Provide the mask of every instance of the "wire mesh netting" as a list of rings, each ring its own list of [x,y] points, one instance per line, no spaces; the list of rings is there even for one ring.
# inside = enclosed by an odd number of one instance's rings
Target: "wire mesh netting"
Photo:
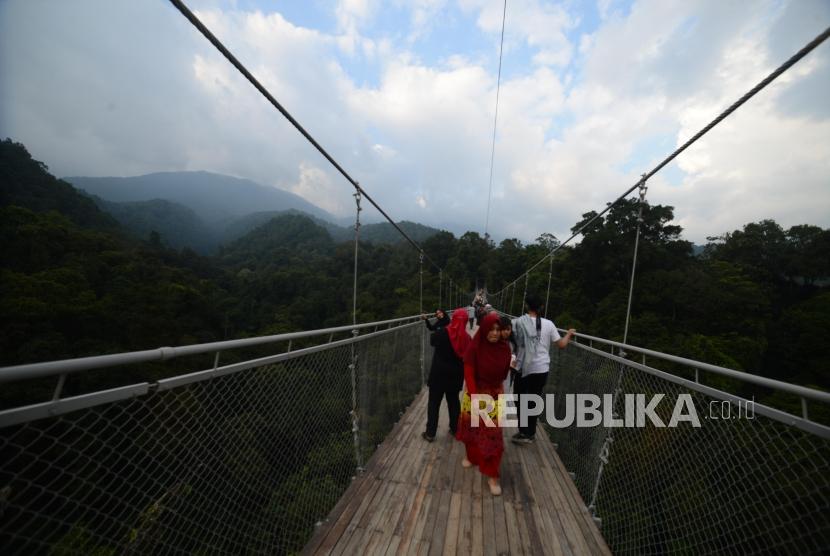
[[[683,421],[673,428],[659,428],[646,421],[645,427],[585,427],[549,428],[550,434],[567,469],[575,475],[575,483],[584,500],[589,504],[596,488],[595,511],[601,521],[601,532],[615,554],[712,554],[733,553],[756,554],[823,554],[830,546],[830,440],[751,410],[750,404],[741,407],[612,359],[598,352],[572,347],[553,355],[548,392],[555,393],[556,416],[563,416],[565,393],[613,394],[619,385],[615,414],[624,420],[626,394],[643,394],[647,403],[656,394],[666,395],[654,410],[662,422],[668,425],[680,394],[689,395],[700,422],[700,428]],[[609,432],[613,441],[605,442]]]
[[[178,553],[197,554],[290,553],[299,551],[313,532],[315,523],[324,519],[356,474],[357,462],[352,417],[352,357],[356,361],[357,413],[359,420],[359,450],[364,463],[420,389],[423,325],[398,327],[348,345],[335,346],[287,360],[140,396],[0,429],[0,545],[4,554],[125,554]]]

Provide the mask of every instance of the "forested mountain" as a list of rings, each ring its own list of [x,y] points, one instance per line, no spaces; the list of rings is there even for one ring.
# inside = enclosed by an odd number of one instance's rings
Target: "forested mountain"
[[[105,200],[92,194],[92,199],[101,210],[110,215],[130,234],[139,239],[148,239],[153,232],[158,233],[163,244],[176,249],[190,248],[201,254],[208,254],[215,251],[223,238],[211,227],[207,226],[192,210],[180,204],[161,199],[147,201],[123,202],[119,203]]]
[[[215,254],[220,246],[227,245],[274,218],[289,214],[305,215],[328,231],[334,242],[351,241],[354,237],[354,227],[336,224],[340,220],[296,195],[275,188],[265,187],[250,181],[204,172],[174,172],[153,174],[128,178],[104,178],[70,177],[65,179],[87,194],[101,210],[114,218],[130,234],[140,239],[147,239],[151,232],[157,232],[162,243],[176,249],[189,248],[203,255]],[[385,222],[361,225],[361,240],[370,243],[397,243],[405,240],[391,224]],[[397,225],[416,241],[421,241],[438,233],[437,229],[404,220]],[[272,206],[275,210],[261,210]]]
[[[165,247],[158,235],[141,242],[128,236],[88,198],[53,177],[18,144],[2,142],[2,294],[2,365],[338,325],[350,321],[353,242],[333,237],[329,227],[297,213],[278,214],[208,257]],[[784,229],[771,220],[754,223],[712,239],[698,257],[673,221],[673,208],[659,205],[645,209],[629,343],[810,386],[829,388],[830,357],[823,348],[830,331],[830,231],[805,225]],[[622,336],[637,214],[636,200],[621,202],[586,230],[579,244],[561,249],[554,258],[548,315],[559,325],[618,340]],[[529,245],[510,238],[495,245],[472,231],[460,236],[403,223],[435,261],[468,292],[479,284],[495,292],[545,255],[557,240],[548,234]],[[418,255],[407,243],[360,243],[358,278],[358,319],[363,321],[412,314],[418,311]],[[424,265],[424,303],[431,309],[438,303],[438,270]],[[529,290],[546,294],[549,267],[546,263],[530,274]],[[520,311],[520,293],[502,298],[503,310]],[[384,226],[374,236],[367,225],[361,229],[361,239],[384,237]],[[432,234],[422,240],[419,230]]]
[[[149,201],[155,199],[162,199],[178,203],[191,209],[208,224],[220,222],[265,210],[281,211],[295,209],[332,222],[337,221],[334,216],[294,194],[274,187],[269,187],[247,180],[224,175],[200,171],[196,172],[165,172],[133,177],[67,177],[63,179],[78,188],[109,201],[124,202]]]

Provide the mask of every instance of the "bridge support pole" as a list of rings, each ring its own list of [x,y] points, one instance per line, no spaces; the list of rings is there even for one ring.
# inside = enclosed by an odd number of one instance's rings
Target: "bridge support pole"
[[[357,370],[357,355],[354,342],[350,345],[351,355],[349,367],[351,381],[352,403],[352,408],[351,412],[353,441],[354,447],[356,470],[358,474],[362,473],[363,467],[362,454],[360,444],[360,426],[358,408],[357,381],[358,383]],[[359,238],[360,220],[359,216],[362,209],[360,206],[361,196],[359,188],[354,195],[356,203],[356,211],[354,257],[353,288],[353,309],[352,307],[353,326],[357,325],[356,307],[357,301],[357,285]],[[352,334],[355,338],[359,334],[359,330],[356,328],[352,330]]]
[[[640,232],[643,219],[642,215],[647,190],[646,183],[646,176],[644,173],[639,184],[639,207],[631,276],[623,340],[623,344],[627,343],[627,336],[629,328],[633,289],[634,284]],[[613,428],[609,428],[599,455],[600,462],[592,493],[591,499],[588,508],[595,522],[599,520],[596,511],[596,502],[604,466],[607,465],[611,446],[614,440],[613,435]],[[625,363],[619,363],[619,370],[617,381],[612,400],[612,414],[614,418],[618,418],[617,402],[622,392],[622,383],[625,367]],[[621,349],[619,353],[620,357],[625,358],[627,354]]]
[[[550,288],[552,275],[552,270],[553,256],[551,253],[549,261],[549,267],[547,289],[545,301],[544,316],[547,319],[547,315],[549,299]]]
[[[421,381],[422,389],[425,384],[425,332],[423,328],[421,328],[420,339],[420,359]],[[424,315],[423,306],[423,268],[424,254],[422,250],[419,254],[419,314]]]

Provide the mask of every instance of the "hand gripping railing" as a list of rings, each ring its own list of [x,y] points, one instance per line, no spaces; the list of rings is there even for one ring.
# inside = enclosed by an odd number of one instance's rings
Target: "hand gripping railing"
[[[358,471],[358,460],[366,461],[421,387],[421,361],[424,328],[417,316],[372,323],[225,342],[0,369],[3,388],[21,388],[43,376],[78,373],[90,369],[206,353],[327,336],[324,344],[287,351],[152,381],[0,411],[0,551],[4,554],[53,553],[57,554],[246,553],[284,554],[299,551]],[[355,403],[350,365],[355,364]],[[354,328],[367,333],[352,338]],[[334,340],[336,334],[350,335],[344,339]]]
[[[613,552],[637,554],[687,553],[692,554],[738,553],[753,554],[821,554],[830,544],[830,428],[810,417],[826,418],[829,393],[579,333],[575,344],[564,350],[553,350],[548,393],[554,394],[556,418],[565,416],[566,394],[590,394],[609,397],[612,417],[625,420],[641,394],[646,404],[660,394],[665,396],[654,412],[664,425],[669,423],[677,400],[686,395],[696,410],[700,427],[684,421],[674,428],[656,426],[647,419],[644,426],[615,427],[609,436],[605,420],[596,427],[549,428],[557,449]],[[794,397],[782,410],[764,402],[772,398],[778,406],[787,395]],[[748,394],[752,389],[764,398],[755,400]],[[817,411],[805,412],[808,399]]]

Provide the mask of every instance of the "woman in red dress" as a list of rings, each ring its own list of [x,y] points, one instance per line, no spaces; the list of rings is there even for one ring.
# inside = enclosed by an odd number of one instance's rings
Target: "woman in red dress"
[[[498,396],[503,393],[503,384],[509,372],[511,353],[507,342],[501,339],[499,327],[499,315],[494,312],[486,315],[465,354],[464,363],[465,388],[458,425],[456,438],[465,444],[466,456],[462,462],[463,467],[478,466],[481,473],[487,476],[491,493],[496,496],[502,494],[499,482],[499,467],[504,448],[502,429],[498,425],[503,409],[498,402]],[[479,419],[477,427],[472,426],[471,413],[471,397],[475,394],[487,394],[493,398],[494,408],[489,413],[493,426],[489,425],[484,419]]]

